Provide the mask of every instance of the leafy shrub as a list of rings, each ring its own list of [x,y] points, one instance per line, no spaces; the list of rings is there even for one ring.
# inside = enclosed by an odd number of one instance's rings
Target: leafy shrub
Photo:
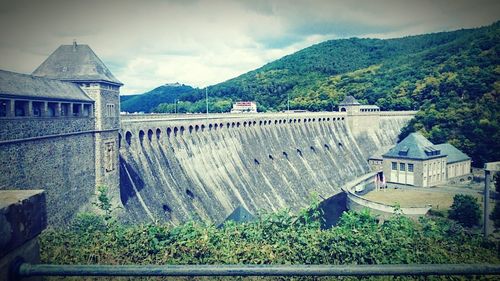
[[[467,227],[470,227],[478,225],[481,218],[481,210],[476,198],[469,195],[458,194],[453,197],[453,203],[449,211],[448,217]]]
[[[446,219],[433,219],[425,218],[417,222],[400,215],[381,223],[368,212],[347,212],[342,215],[338,225],[329,229],[322,229],[313,205],[293,216],[288,210],[260,215],[256,221],[240,224],[229,222],[220,227],[192,222],[175,227],[164,225],[132,225],[126,226],[116,222],[106,224],[103,216],[81,215],[76,221],[77,227],[45,231],[41,236],[41,250],[42,262],[58,264],[87,264],[91,263],[112,264],[309,264],[377,264],[402,263],[499,263],[494,247],[483,244],[481,236],[476,233],[464,230],[461,226]]]

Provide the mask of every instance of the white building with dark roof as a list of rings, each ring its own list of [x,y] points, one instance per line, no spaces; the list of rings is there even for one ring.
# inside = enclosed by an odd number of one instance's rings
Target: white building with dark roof
[[[452,181],[459,181],[470,180],[471,170],[471,158],[466,155],[449,143],[435,145],[418,133],[412,133],[384,154],[382,155],[383,161],[383,169],[387,182],[406,185],[428,187],[446,183]]]

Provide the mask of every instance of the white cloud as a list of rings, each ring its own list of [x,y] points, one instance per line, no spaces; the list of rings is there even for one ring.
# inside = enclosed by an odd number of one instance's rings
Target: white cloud
[[[70,44],[74,38],[79,42],[89,44],[108,66],[118,79],[125,83],[122,93],[140,93],[169,82],[179,82],[201,87],[224,81],[305,47],[328,39],[356,36],[386,38],[489,24],[498,19],[500,5],[498,1],[398,1],[394,0],[380,1],[271,1],[207,1],[167,1],[97,0],[85,1],[65,0],[25,1],[7,1],[0,5],[0,25],[5,28],[0,29],[0,68],[27,73],[31,73],[59,44]]]

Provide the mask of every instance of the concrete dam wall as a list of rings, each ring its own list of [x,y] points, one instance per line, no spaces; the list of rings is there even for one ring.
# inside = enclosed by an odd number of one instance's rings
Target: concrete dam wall
[[[326,199],[341,192],[340,187],[346,182],[369,171],[367,156],[382,146],[394,144],[401,129],[413,116],[413,112],[392,113],[385,115],[379,112],[375,115],[366,114],[361,118],[368,120],[364,128],[350,129],[348,119],[353,118],[343,113],[268,114],[248,115],[177,118],[156,116],[123,117],[120,138],[120,197],[125,209],[124,219],[133,222],[158,220],[171,222],[175,224],[191,220],[219,223],[240,205],[255,213],[263,210],[272,211],[284,208],[297,209],[308,205],[312,193]]]

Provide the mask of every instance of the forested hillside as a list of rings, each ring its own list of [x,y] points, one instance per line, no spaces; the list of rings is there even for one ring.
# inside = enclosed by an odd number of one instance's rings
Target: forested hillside
[[[146,93],[140,95],[136,95],[120,96],[121,106],[121,111],[128,112],[144,112],[148,113],[152,111],[155,107],[162,103],[169,103],[173,104],[177,99],[182,100],[185,94],[189,94],[189,96],[193,96],[190,94],[196,90],[191,87],[186,85],[176,84],[167,84],[156,88]]]
[[[284,110],[289,96],[291,109],[301,109],[313,111],[336,109],[339,102],[347,95],[353,95],[362,103],[377,104],[384,110],[420,110],[418,116],[403,132],[402,137],[412,131],[419,130],[433,142],[438,143],[448,141],[472,156],[475,166],[480,166],[486,161],[500,160],[499,110],[500,72],[499,48],[500,36],[500,22],[483,28],[429,34],[386,40],[357,38],[327,41],[302,50],[235,78],[208,88],[211,112],[228,111],[232,101],[243,100],[257,101],[260,111]],[[204,90],[196,90],[185,93],[180,99],[183,103],[182,111],[204,111]],[[160,112],[173,112],[171,102],[165,100],[167,104],[151,106],[149,110]]]

